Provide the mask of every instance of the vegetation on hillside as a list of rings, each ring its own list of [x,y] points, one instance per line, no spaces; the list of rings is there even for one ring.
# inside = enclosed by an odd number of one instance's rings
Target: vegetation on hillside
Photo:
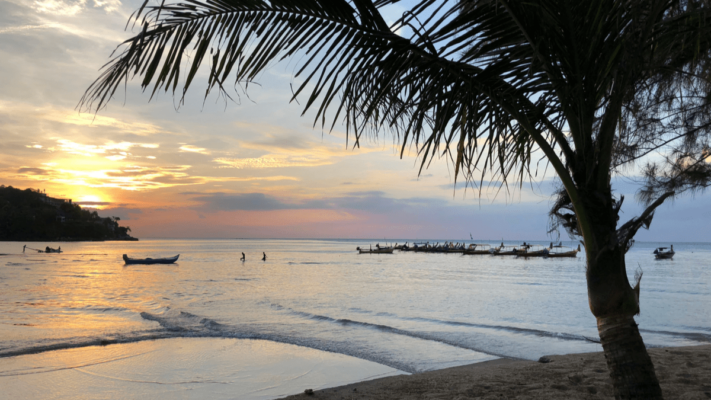
[[[119,217],[101,218],[96,211],[83,210],[79,205],[70,202],[52,198],[43,193],[30,189],[23,190],[11,187],[0,186],[0,240],[8,241],[39,240],[134,240],[129,234],[131,228],[119,226]]]

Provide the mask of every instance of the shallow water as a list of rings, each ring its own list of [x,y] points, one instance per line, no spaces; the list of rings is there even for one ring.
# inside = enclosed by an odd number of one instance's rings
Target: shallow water
[[[397,370],[378,364],[338,354],[324,352],[303,347],[261,340],[241,339],[175,338],[166,340],[142,341],[114,345],[82,347],[7,358],[0,362],[0,399],[167,399],[237,399],[266,400],[301,392],[306,388],[317,389],[398,374]]]
[[[207,337],[264,339],[352,356],[408,372],[417,372],[506,357],[536,360],[542,355],[598,351],[596,323],[587,306],[584,259],[519,259],[511,257],[419,253],[357,254],[355,248],[376,242],[352,240],[143,240],[139,242],[61,243],[63,254],[21,253],[23,243],[0,242],[0,261],[0,357],[4,357],[99,344],[134,342],[150,339],[184,337]],[[643,269],[640,327],[647,346],[674,346],[699,344],[711,342],[711,271],[708,267],[711,244],[675,244],[676,255],[673,260],[655,261],[651,252],[661,243],[637,243],[626,256],[631,280],[636,268]],[[181,255],[174,265],[124,265],[121,254],[139,258]],[[28,243],[29,247],[44,248],[48,243]],[[245,262],[238,261],[242,251],[248,256]],[[260,261],[263,250],[269,256],[266,262]]]

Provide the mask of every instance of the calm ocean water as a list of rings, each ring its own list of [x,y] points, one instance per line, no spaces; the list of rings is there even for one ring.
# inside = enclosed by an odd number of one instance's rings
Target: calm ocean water
[[[504,357],[535,360],[543,355],[598,351],[596,323],[587,306],[584,259],[537,259],[449,254],[400,253],[380,255],[357,254],[356,247],[376,243],[362,240],[143,240],[139,242],[60,243],[64,254],[21,253],[23,243],[0,242],[0,270],[0,363],[4,357],[114,342],[123,343],[173,337],[215,337],[263,339],[344,354],[375,362],[407,372],[419,372]],[[647,346],[675,346],[711,343],[711,244],[701,243],[674,243],[677,254],[673,260],[654,261],[652,249],[669,243],[638,243],[628,252],[627,261],[630,278],[637,267],[642,269],[641,315],[637,319]],[[175,265],[123,265],[122,253],[135,257],[181,256]],[[49,243],[28,243],[29,247],[42,248]],[[240,252],[246,252],[247,261],[239,262]],[[260,261],[263,250],[269,256],[266,262]]]

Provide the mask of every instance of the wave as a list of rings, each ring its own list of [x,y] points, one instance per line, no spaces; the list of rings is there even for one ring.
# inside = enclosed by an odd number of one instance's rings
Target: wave
[[[560,332],[554,332],[528,328],[524,328],[512,326],[481,324],[457,321],[443,320],[429,318],[415,317],[400,317],[394,314],[379,312],[376,316],[384,316],[396,318],[403,320],[424,322],[455,326],[459,326],[506,331],[519,334],[533,335],[539,337],[546,337],[565,340],[578,341],[598,342],[599,340],[582,335]],[[365,322],[355,321],[348,319],[337,319],[325,316],[295,310],[276,304],[271,306],[279,310],[288,310],[291,314],[315,320],[329,321],[345,325],[350,324],[359,324],[363,326],[387,330],[398,329],[387,326]],[[357,313],[369,313],[366,310],[358,309]]]
[[[312,262],[289,262],[286,264],[291,265],[320,265],[327,264],[331,265],[335,263]]]
[[[77,338],[51,339],[45,340],[38,344],[32,346],[21,348],[9,348],[11,349],[0,348],[0,358],[12,357],[46,352],[51,351],[94,346],[104,346],[114,344],[129,343],[148,340],[152,340],[179,337],[173,333],[162,330],[150,330],[152,331],[135,332],[131,334],[126,334],[102,337],[83,337]]]
[[[374,362],[411,373],[423,372],[416,361],[403,359],[395,352],[374,351],[372,343],[354,341],[345,335],[338,336],[333,339],[326,339],[313,334],[290,331],[282,332],[272,326],[257,324],[226,324],[210,318],[175,309],[168,309],[161,313],[140,312],[140,316],[145,320],[157,322],[160,328],[121,334],[111,334],[100,337],[71,338],[56,340],[49,340],[24,348],[11,348],[16,343],[3,343],[0,347],[0,358],[82,347],[128,343],[149,340],[167,339],[180,337],[250,339],[265,340],[311,348],[319,350],[342,354]],[[410,330],[388,325],[344,318],[337,318],[297,310],[271,303],[272,307],[282,312],[319,322],[360,329],[372,329],[387,335],[393,335],[432,342],[485,354],[490,356],[514,359],[523,359],[498,351],[501,347],[479,345],[475,336],[467,335],[464,339],[460,333]],[[475,324],[466,322],[441,320],[428,318],[400,318],[447,325],[483,328],[495,331],[502,330],[519,334],[547,337],[558,339],[590,342],[596,340],[579,335],[500,325]],[[651,333],[680,336],[703,342],[711,342],[711,336],[703,333],[659,331],[646,330]],[[108,307],[105,311],[123,311]],[[409,342],[411,346],[420,346],[415,342]],[[495,337],[496,332],[487,333]]]
[[[699,342],[704,342],[711,343],[711,334],[702,333],[696,332],[680,332],[659,330],[639,329],[641,333],[642,332],[661,335],[672,336],[686,339]]]
[[[343,326],[354,326],[377,330],[392,334],[406,336],[427,341],[432,341],[441,343],[455,347],[474,351],[492,356],[513,359],[525,359],[477,345],[454,340],[441,334],[435,334],[422,331],[414,331],[402,329],[386,325],[348,319],[342,318],[335,318],[296,310],[276,304],[271,305],[278,310],[285,310],[294,315],[318,321],[323,321],[342,325]],[[494,329],[499,330],[507,330],[515,333],[532,334],[541,337],[547,337],[566,340],[599,343],[597,339],[579,335],[522,328],[507,326],[503,326],[476,324],[452,321],[444,321],[422,318],[408,318],[411,320],[415,320],[444,323],[452,325],[465,326]]]
[[[313,349],[346,355],[374,362],[410,373],[422,372],[413,366],[378,353],[359,348],[348,342],[318,338],[304,337],[261,331],[252,326],[235,326],[223,324],[211,319],[198,316],[185,311],[169,310],[161,314],[153,314],[142,311],[141,316],[145,319],[158,322],[165,329],[172,334],[165,337],[208,337],[265,340],[311,348]]]

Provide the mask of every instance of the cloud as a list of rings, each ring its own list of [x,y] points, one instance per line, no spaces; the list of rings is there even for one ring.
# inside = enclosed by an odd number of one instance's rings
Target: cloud
[[[243,158],[239,159],[233,158],[217,158],[213,160],[222,166],[220,168],[251,169],[276,168],[299,167],[311,167],[328,165],[333,162],[327,158],[323,158],[310,155],[302,156],[269,156],[257,158]]]
[[[350,151],[338,145],[325,144],[308,140],[292,135],[268,135],[267,140],[248,142],[240,142],[240,148],[260,151],[264,151],[268,153],[258,157],[241,158],[223,157],[216,158],[212,161],[220,164],[220,168],[251,169],[305,167],[315,167],[333,164],[347,157],[360,155],[379,150],[373,149],[362,149],[358,151]]]
[[[404,199],[398,199],[386,197],[384,192],[373,191],[369,192],[354,192],[345,196],[315,199],[280,198],[262,193],[227,193],[221,192],[205,194],[194,192],[186,192],[180,193],[189,197],[199,205],[195,208],[200,211],[233,211],[237,210],[250,211],[309,209],[332,210],[354,210],[380,214],[401,210],[400,211],[423,207],[439,207],[446,206],[446,202],[438,199],[424,198],[417,197]]]
[[[332,198],[327,200],[335,207],[341,209],[355,210],[364,211],[377,214],[384,214],[401,211],[407,211],[423,207],[447,207],[447,202],[443,200],[432,198],[415,197],[398,199],[398,198],[387,197],[385,193],[380,191],[367,191],[363,192],[352,192],[347,196]]]
[[[107,206],[112,204],[111,202],[91,201],[77,201],[73,203],[83,206],[93,207],[100,206]]]
[[[78,155],[88,157],[102,156],[111,161],[120,161],[128,158],[134,155],[130,151],[135,148],[155,149],[159,148],[159,144],[150,143],[115,142],[111,141],[101,144],[83,144],[67,139],[55,138],[56,144],[45,148],[52,153],[58,151],[74,155]],[[26,145],[27,148],[39,149],[43,149],[44,146],[36,144],[34,145]]]
[[[134,165],[130,165],[117,169],[93,169],[83,170],[58,167],[34,168],[23,167],[19,169],[14,177],[15,178],[56,183],[97,188],[116,188],[133,191],[155,189],[167,187],[205,183],[209,182],[210,178],[199,176],[191,176],[188,172],[191,166],[146,167]]]
[[[48,170],[41,168],[22,167],[24,168],[19,168],[16,172],[20,174],[41,175],[47,175],[50,173]]]
[[[46,24],[28,25],[15,26],[0,28],[0,34],[13,34],[24,33],[36,30],[46,29],[61,28],[63,25],[56,23],[50,23]]]
[[[86,113],[79,113],[72,111],[57,109],[51,109],[40,113],[41,117],[48,120],[69,124],[82,126],[86,126],[94,128],[103,127],[110,127],[115,128],[141,136],[145,136],[160,133],[165,133],[165,131],[156,125],[150,123],[136,122],[128,122],[111,117]]]
[[[77,15],[85,9],[87,5],[87,0],[36,0],[33,5],[33,7],[37,12],[50,14],[56,16],[58,15],[69,16]],[[108,13],[118,10],[121,5],[121,0],[94,0],[94,8],[102,8]]]
[[[101,168],[102,163],[91,163],[86,166],[80,165],[66,166],[62,163],[43,163],[43,167],[23,166],[15,169],[0,171],[0,173],[9,173],[12,178],[33,181],[48,182],[96,188],[115,188],[132,191],[139,191],[190,185],[200,185],[210,183],[235,182],[253,182],[264,181],[268,182],[283,181],[300,181],[298,177],[284,176],[244,177],[217,177],[205,176],[191,173],[192,165],[171,165],[167,166],[126,164],[113,168]]]
[[[76,15],[84,9],[86,4],[86,0],[71,1],[61,0],[43,0],[39,1],[34,1],[33,8],[40,13],[46,13],[56,15]]]
[[[184,145],[179,148],[180,153],[181,152],[186,152],[197,153],[207,155],[211,154],[210,153],[207,149],[190,145]]]
[[[227,181],[232,182],[243,182],[266,181],[301,181],[301,179],[296,177],[286,176],[265,176],[263,177],[232,177],[220,178],[220,181],[227,182]]]
[[[381,191],[354,191],[356,192],[351,192],[347,193],[348,195],[355,196],[371,196],[380,197],[385,195],[385,192]]]
[[[68,125],[77,126],[84,126],[90,128],[111,128],[140,136],[148,136],[163,133],[170,133],[159,126],[154,124],[140,121],[134,116],[130,122],[125,120],[92,113],[79,113],[73,109],[51,106],[38,107],[33,104],[0,99],[0,112],[10,116],[20,116],[24,119],[38,120],[56,122]],[[56,24],[51,24],[46,27],[55,27]],[[1,28],[0,33],[4,33]]]
[[[118,9],[121,5],[122,4],[120,0],[94,0],[94,7],[101,8],[102,8],[107,12],[112,12]]]
[[[208,194],[193,195],[192,200],[199,204],[198,209],[202,211],[233,211],[237,210],[252,211],[306,209],[313,208],[323,208],[324,204],[319,201],[309,201],[301,203],[295,202],[291,203],[280,200],[278,198],[261,193],[241,193],[237,194],[221,193],[212,193]],[[194,193],[184,193],[188,195]]]
[[[483,182],[477,180],[468,182],[459,180],[456,184],[450,183],[439,185],[437,186],[441,189],[448,190],[456,189],[457,190],[476,190],[488,188],[493,188],[497,189],[502,186],[503,181],[494,181],[484,180]],[[518,184],[509,183],[509,188],[519,188]],[[539,183],[534,183],[534,186],[538,184]],[[507,188],[504,186],[503,191]],[[527,185],[524,186],[528,187]]]
[[[96,210],[101,217],[119,217],[123,221],[133,220],[138,219],[134,216],[139,215],[144,213],[141,209],[125,207],[114,207],[100,210]]]

